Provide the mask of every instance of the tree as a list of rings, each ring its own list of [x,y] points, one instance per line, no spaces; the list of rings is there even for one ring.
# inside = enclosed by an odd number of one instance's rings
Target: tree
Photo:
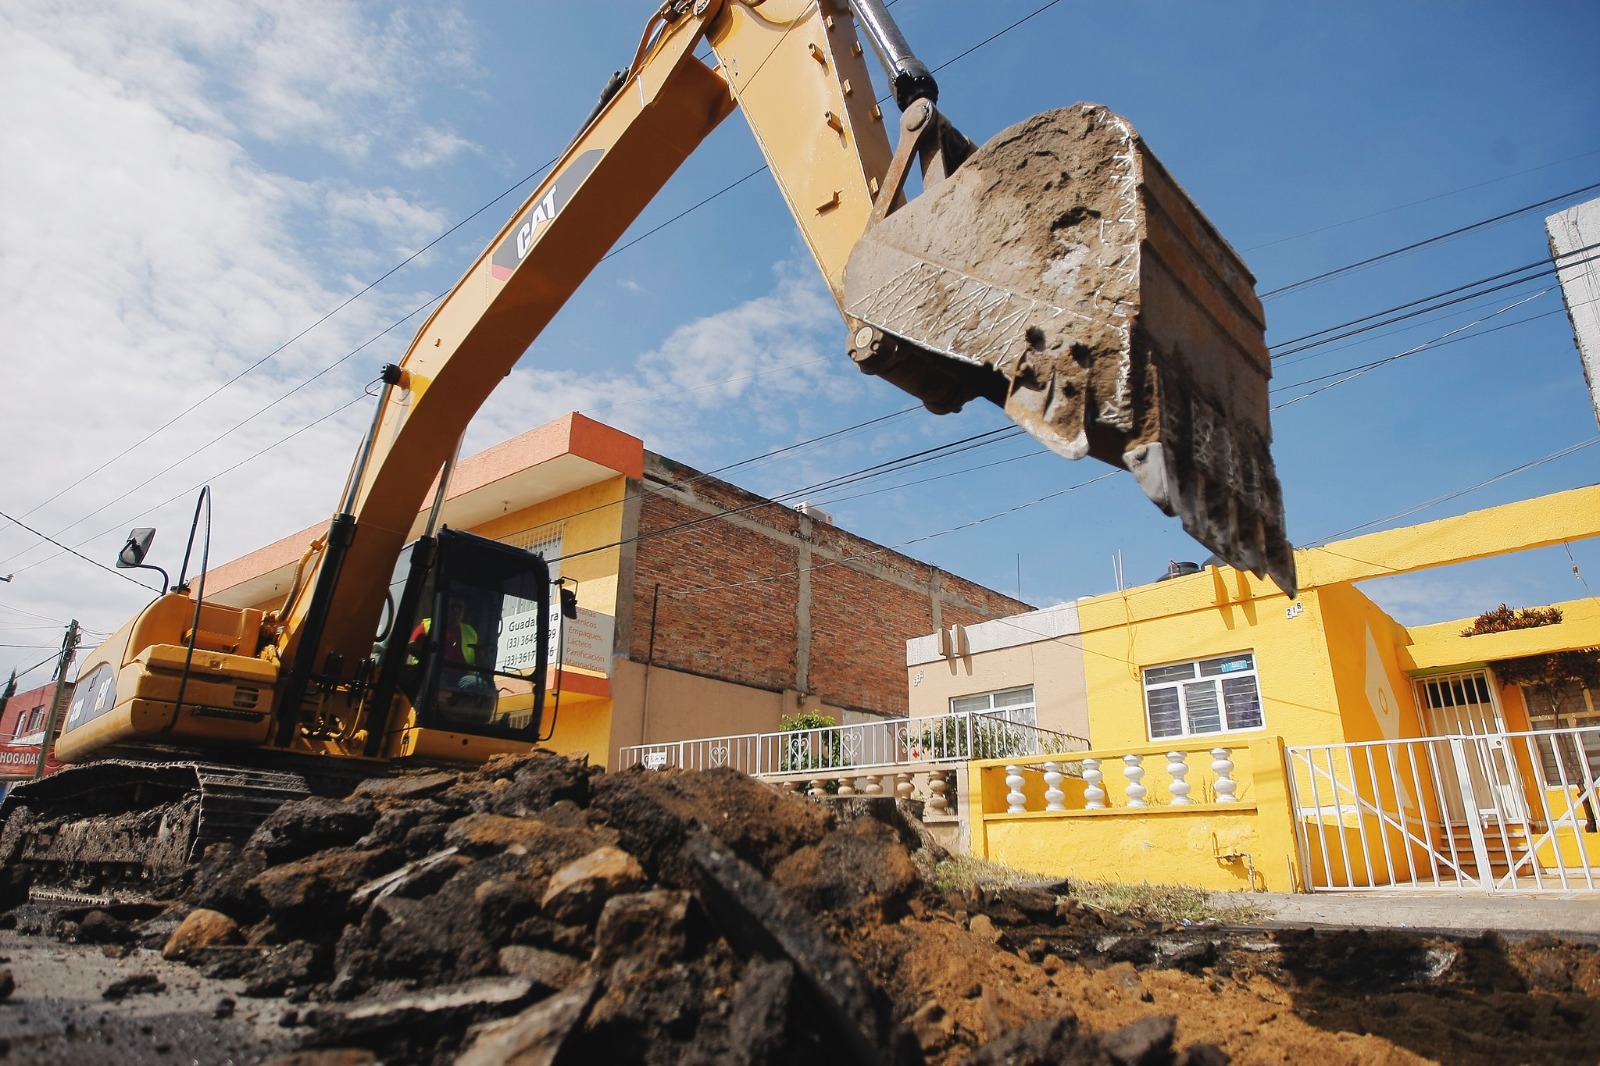
[[[1591,689],[1600,688],[1600,648],[1559,651],[1501,660],[1489,664],[1502,683],[1519,685],[1526,694],[1540,698],[1547,705],[1551,719],[1559,721],[1561,714],[1560,698],[1564,690],[1574,687]],[[1576,737],[1552,737],[1563,764],[1572,772],[1583,767],[1583,747]],[[1596,813],[1590,799],[1586,795],[1583,804],[1588,832],[1597,832]],[[1570,729],[1576,727],[1576,719],[1569,714],[1567,724]]]
[[[781,731],[803,734],[784,740],[779,769],[786,771],[807,771],[837,766],[842,762],[840,736],[835,732],[810,732],[830,729],[838,724],[833,717],[814,712],[795,715],[782,715],[780,723]]]
[[[0,693],[0,719],[2,719],[6,708],[10,700],[15,693],[17,678],[15,669],[13,669],[6,685]]]

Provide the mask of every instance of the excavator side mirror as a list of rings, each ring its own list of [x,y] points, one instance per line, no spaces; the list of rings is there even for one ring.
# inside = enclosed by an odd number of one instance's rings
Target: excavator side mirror
[[[561,615],[568,619],[576,619],[578,615],[577,597],[575,590],[563,587],[559,589],[560,607]]]
[[[127,540],[119,553],[116,562],[117,568],[138,568],[142,566],[152,544],[156,531],[153,527],[140,527],[130,530]]]

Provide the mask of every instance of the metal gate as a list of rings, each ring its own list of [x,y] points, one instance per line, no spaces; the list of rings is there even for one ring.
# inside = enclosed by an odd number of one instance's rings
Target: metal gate
[[[1482,891],[1562,891],[1599,888],[1600,832],[1596,822],[1600,727],[1522,732],[1465,732],[1403,740],[1288,747],[1286,761],[1304,886],[1311,891],[1393,888],[1434,888]],[[1456,705],[1475,715],[1482,706],[1475,687],[1454,689],[1451,695],[1471,697]]]

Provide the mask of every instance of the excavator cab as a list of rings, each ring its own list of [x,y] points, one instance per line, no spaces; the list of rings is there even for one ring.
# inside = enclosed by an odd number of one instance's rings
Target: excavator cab
[[[380,705],[384,705],[385,687],[413,713],[389,717],[394,728],[533,742],[541,725],[551,629],[549,568],[541,555],[449,528],[410,545],[400,559],[388,601],[395,606],[376,644]]]

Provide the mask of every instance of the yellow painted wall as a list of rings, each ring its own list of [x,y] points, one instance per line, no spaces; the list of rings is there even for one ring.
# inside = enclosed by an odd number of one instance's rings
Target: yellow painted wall
[[[502,516],[470,529],[473,533],[493,539],[503,539],[533,528],[559,523],[562,527],[561,576],[577,581],[579,605],[614,617],[617,613],[620,561],[626,479],[620,475],[584,488]]]
[[[550,739],[539,746],[563,754],[588,753],[590,764],[608,766],[610,746],[612,714],[612,701],[608,699],[569,702],[563,699],[558,707],[551,707],[553,699],[547,699],[545,733],[552,734],[550,715],[554,711],[553,733]]]
[[[1334,743],[1344,738],[1318,591],[1310,590],[1291,602],[1272,585],[1233,571],[1211,568],[1194,575],[1079,601],[1091,734],[1096,749],[1151,744],[1144,712],[1143,668],[1246,651],[1254,652],[1263,705],[1264,728],[1221,737],[1241,742],[1281,733],[1295,743]]]
[[[1104,810],[1087,810],[1081,781],[1063,781],[1066,811],[1044,811],[1043,756],[1008,762],[1023,769],[1024,813],[1008,812],[1006,761],[970,763],[966,787],[971,794],[972,854],[1046,876],[1117,882],[1179,883],[1219,890],[1252,888],[1263,890],[1292,891],[1303,881],[1290,822],[1281,737],[1259,737],[1233,752],[1240,802],[1229,804],[1202,802],[1213,798],[1209,757],[1201,742],[1191,741],[1176,745],[1187,752],[1193,804],[1178,807],[1170,803],[1170,780],[1162,750],[1142,745],[1149,807],[1127,808],[1120,750],[1074,753],[1068,771],[1081,774],[1082,758],[1101,758],[1109,807]]]

